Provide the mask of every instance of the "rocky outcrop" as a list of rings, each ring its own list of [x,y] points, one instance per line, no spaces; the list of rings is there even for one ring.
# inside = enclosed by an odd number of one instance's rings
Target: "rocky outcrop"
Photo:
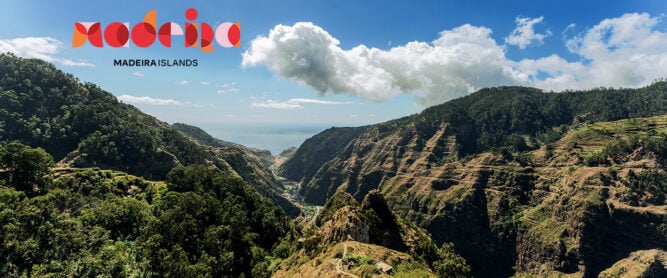
[[[326,203],[320,212],[317,216],[315,222],[317,226],[320,226],[326,222],[332,219],[335,213],[340,209],[346,206],[351,206],[349,207],[355,208],[359,206],[359,203],[349,194],[343,191],[337,191],[332,197],[328,199]]]
[[[306,225],[306,230],[314,231],[309,238],[300,238],[297,251],[289,258],[276,273],[274,277],[314,277],[319,276],[330,277],[347,276],[370,277],[391,277],[395,274],[400,277],[466,277],[470,271],[466,261],[448,245],[438,248],[427,233],[422,229],[394,214],[389,207],[382,193],[378,190],[370,190],[360,204],[345,191],[338,191],[327,203],[320,213],[328,216],[318,218],[323,223],[319,226],[309,221]]]
[[[371,242],[369,234],[369,227],[365,220],[359,213],[357,209],[352,207],[347,206],[338,210],[334,213],[333,218],[325,223],[321,229],[322,241],[326,244],[341,242],[350,240],[351,241],[355,241],[363,243],[369,243]]]
[[[644,250],[633,252],[627,257],[617,262],[611,267],[601,272],[599,277],[604,278],[608,278],[617,277],[621,278],[640,277],[667,277],[667,251],[656,249],[651,250]]]
[[[383,246],[400,251],[407,251],[408,249],[402,237],[401,232],[405,233],[404,229],[399,225],[396,217],[389,208],[381,192],[377,190],[371,190],[365,197],[361,205],[361,212],[365,217],[370,228],[369,233],[370,238],[372,238],[371,242]]]
[[[338,191],[322,210],[320,214],[330,214],[331,210],[335,209],[331,217],[324,218],[319,230],[323,243],[330,244],[350,240],[365,243],[371,243],[402,252],[406,252],[417,247],[420,240],[431,241],[430,237],[422,230],[403,221],[392,212],[386,202],[381,192],[377,190],[372,190],[366,196],[361,204],[356,203],[348,193]],[[348,204],[340,206],[333,206],[331,200],[347,200]]]

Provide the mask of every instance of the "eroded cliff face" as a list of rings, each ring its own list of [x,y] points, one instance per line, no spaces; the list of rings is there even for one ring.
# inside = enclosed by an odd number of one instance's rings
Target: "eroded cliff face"
[[[657,249],[653,249],[651,250],[642,250],[631,253],[629,256],[619,261],[609,268],[600,273],[599,277],[605,278],[618,277],[626,278],[635,277],[667,277],[667,252]]]
[[[469,267],[464,259],[447,245],[441,248],[435,245],[430,237],[424,230],[394,214],[387,204],[382,193],[378,190],[371,190],[359,204],[349,193],[339,190],[328,200],[315,221],[307,221],[302,228],[311,236],[298,240],[297,249],[276,273],[273,277],[313,277],[317,276],[332,277],[353,275],[359,277],[395,277],[390,274],[395,274],[401,277],[465,277],[469,275]]]
[[[303,179],[302,192],[307,201],[321,203],[338,190],[344,190],[360,202],[372,189],[379,189],[386,200],[390,210],[426,229],[436,243],[453,242],[457,251],[468,261],[476,277],[510,276],[519,273],[542,275],[553,273],[568,273],[593,277],[634,251],[654,248],[667,249],[667,209],[664,191],[643,189],[636,186],[639,175],[645,171],[664,172],[664,158],[640,143],[622,152],[622,159],[604,158],[602,164],[588,162],[590,157],[605,148],[609,143],[637,136],[651,136],[667,132],[667,116],[582,125],[572,129],[559,140],[528,152],[485,152],[460,158],[461,143],[447,123],[429,129],[407,122],[399,128],[387,129],[382,126],[367,127],[364,132],[351,139],[340,152],[324,163],[310,179]],[[647,179],[646,183],[661,183],[662,175],[655,180]]]
[[[327,206],[322,210],[321,215],[329,215],[320,220],[319,236],[324,244],[333,244],[345,241],[354,241],[374,244],[402,252],[407,252],[416,248],[420,240],[430,241],[431,240],[423,230],[402,221],[391,211],[380,191],[372,190],[365,197],[361,204],[352,201],[339,206]],[[352,197],[346,192],[338,191],[332,199],[337,200],[347,200]]]

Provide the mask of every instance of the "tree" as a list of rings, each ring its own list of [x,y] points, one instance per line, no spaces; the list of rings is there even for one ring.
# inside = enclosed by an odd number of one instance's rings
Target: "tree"
[[[469,277],[471,270],[465,259],[459,255],[454,251],[454,245],[451,243],[444,243],[437,251],[439,259],[433,262],[433,268],[436,273],[441,277]]]
[[[146,226],[138,240],[141,244],[144,256],[149,260],[149,271],[159,276],[185,277],[189,275],[196,277],[208,276],[217,277],[238,277],[242,274],[255,277],[268,275],[265,261],[271,250],[287,232],[288,221],[283,212],[241,179],[224,173],[216,173],[203,164],[174,168],[167,176],[167,192],[153,205],[152,210],[155,216]]]
[[[32,191],[34,186],[43,187],[45,180],[44,176],[50,173],[50,167],[54,166],[53,158],[47,152],[40,148],[32,148],[17,142],[12,142],[0,148],[0,167],[5,173],[4,177],[8,185],[14,187],[19,190],[28,191]]]

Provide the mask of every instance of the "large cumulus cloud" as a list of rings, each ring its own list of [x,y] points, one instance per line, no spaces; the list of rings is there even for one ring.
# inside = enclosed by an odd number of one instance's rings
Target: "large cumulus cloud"
[[[626,14],[618,18],[606,19],[572,37],[566,39],[565,43],[569,51],[581,57],[576,61],[569,61],[555,54],[536,59],[511,60],[505,56],[506,46],[498,44],[492,37],[492,29],[466,24],[440,33],[438,38],[431,42],[412,42],[386,50],[361,45],[346,50],[339,47],[339,41],[319,26],[309,22],[300,22],[291,26],[277,25],[265,36],[259,36],[250,43],[250,47],[243,55],[242,67],[266,66],[279,77],[292,79],[313,88],[321,94],[332,93],[346,93],[373,100],[383,100],[403,94],[414,94],[419,104],[426,106],[435,104],[470,93],[484,87],[504,85],[529,85],[548,90],[578,89],[602,86],[639,86],[647,84],[657,78],[667,76],[667,34],[655,29],[660,19],[646,14]]]

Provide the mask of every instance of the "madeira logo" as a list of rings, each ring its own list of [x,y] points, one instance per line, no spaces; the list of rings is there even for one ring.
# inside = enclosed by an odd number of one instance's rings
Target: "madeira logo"
[[[102,26],[100,22],[75,22],[73,32],[72,47],[76,48],[82,46],[88,42],[93,46],[100,48],[106,44],[114,48],[129,47],[131,41],[134,45],[144,48],[152,46],[157,38],[163,46],[170,48],[172,44],[172,36],[185,36],[185,47],[199,48],[204,52],[212,52],[214,48],[214,40],[223,48],[240,47],[240,23],[223,22],[214,29],[207,22],[191,22],[197,19],[198,13],[196,9],[190,8],[185,11],[185,17],[189,22],[185,22],[184,28],[174,22],[166,22],[157,28],[157,14],[156,10],[149,11],[141,22],[130,28],[130,22],[111,22],[102,32]]]

